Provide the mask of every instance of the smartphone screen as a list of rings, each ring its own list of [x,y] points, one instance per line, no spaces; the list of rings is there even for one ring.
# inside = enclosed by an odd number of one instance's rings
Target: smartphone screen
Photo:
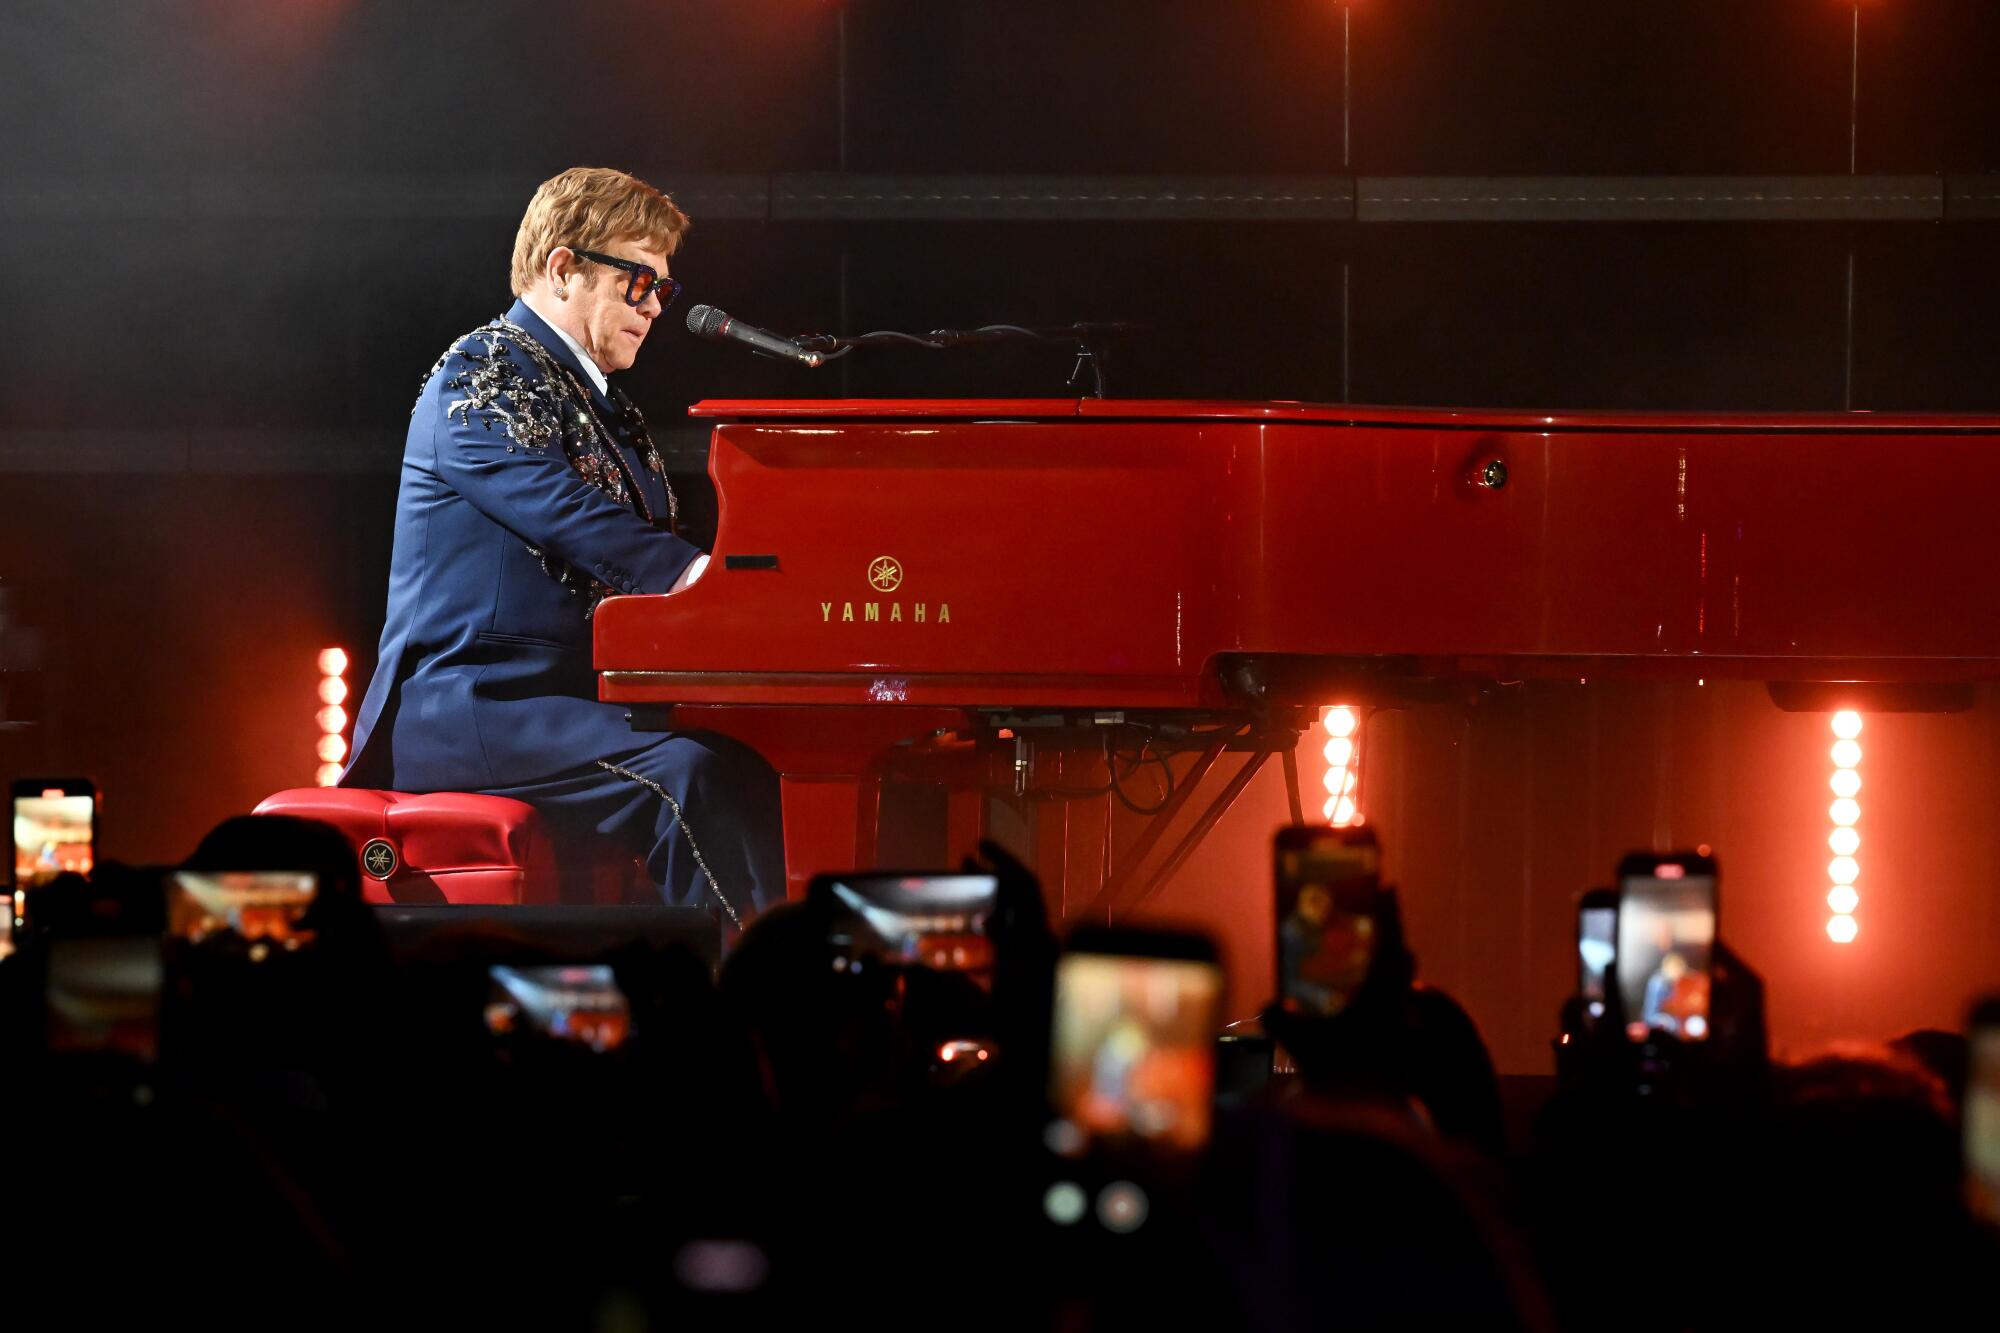
[[[1717,874],[1713,860],[1691,854],[1655,855],[1639,854],[1626,858],[1620,869],[1620,898],[1615,955],[1628,1036],[1641,1041],[1651,1032],[1670,1033],[1683,1040],[1698,1041],[1708,1037],[1713,948],[1716,932]]]
[[[12,806],[14,857],[14,888],[18,891],[41,887],[66,871],[89,875],[94,865],[96,799],[90,783],[77,780],[29,780],[14,783]]]
[[[985,874],[886,874],[827,875],[812,887],[831,903],[835,920],[835,941],[859,955],[907,965],[919,965],[942,971],[983,973],[992,967],[992,947],[987,931],[998,891],[996,876]]]
[[[1275,844],[1276,948],[1281,1003],[1290,1011],[1330,1016],[1343,1010],[1367,978],[1374,960],[1380,892],[1379,849],[1369,829],[1288,828],[1279,830]]]
[[[202,873],[181,871],[169,878],[167,903],[169,935],[195,944],[228,932],[249,941],[265,941],[286,949],[296,949],[311,940],[311,931],[300,925],[317,892],[317,879],[312,873],[259,871]]]
[[[153,936],[85,936],[52,940],[48,951],[45,995],[48,1020],[48,1047],[55,1054],[97,1053],[123,1055],[148,1064],[157,1059],[160,1003],[163,971],[160,940]]]
[[[617,1049],[631,1033],[630,1005],[608,965],[496,966],[489,967],[490,997],[485,1010],[486,1027],[497,1037],[536,1036],[579,1045],[600,1053]]]
[[[1067,1155],[1082,1155],[1095,1145],[1120,1146],[1170,1153],[1193,1152],[1208,1140],[1215,1078],[1214,1053],[1223,978],[1209,948],[1179,947],[1180,957],[1138,952],[1151,946],[1135,932],[1103,932],[1127,937],[1117,952],[1107,949],[1108,940],[1075,946],[1058,961],[1051,1068],[1051,1098],[1058,1119],[1050,1142],[1061,1141]],[[1193,937],[1163,937],[1167,953]]]
[[[1595,1019],[1604,1015],[1607,999],[1606,974],[1616,955],[1618,908],[1616,894],[1608,890],[1592,890],[1583,900],[1578,914],[1579,994],[1587,1018]]]
[[[2000,1227],[2000,1000],[1988,1000],[1975,1009],[1968,1038],[1969,1065],[1963,1112],[1964,1149],[1967,1199],[1972,1216],[1990,1226]]]

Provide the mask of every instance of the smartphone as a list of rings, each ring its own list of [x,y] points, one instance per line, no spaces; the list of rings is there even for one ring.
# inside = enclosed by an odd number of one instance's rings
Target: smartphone
[[[1280,1002],[1289,1011],[1311,1015],[1335,1015],[1344,1009],[1369,976],[1377,946],[1378,915],[1382,899],[1379,849],[1371,828],[1287,827],[1279,829],[1274,842],[1276,955]]]
[[[1717,916],[1718,870],[1713,858],[1694,853],[1631,853],[1620,862],[1615,957],[1628,1037],[1641,1042],[1653,1033],[1668,1033],[1686,1041],[1704,1041],[1709,1034],[1709,1008]]]
[[[988,928],[998,894],[998,877],[988,874],[878,872],[821,875],[809,885],[808,900],[824,904],[833,919],[833,942],[854,957],[945,971],[984,974],[991,971],[993,957]]]
[[[250,942],[261,942],[294,951],[310,941],[313,933],[300,924],[317,893],[317,877],[309,872],[265,871],[200,873],[180,870],[169,878],[167,894],[167,935],[196,945],[220,934],[232,934]]]
[[[1618,890],[1609,888],[1595,888],[1586,892],[1579,902],[1577,932],[1579,974],[1578,991],[1586,1021],[1593,1021],[1604,1016],[1607,999],[1606,983],[1607,971],[1616,957],[1619,899]]]
[[[1964,1156],[1968,1208],[1975,1219],[1987,1226],[2000,1228],[2000,995],[1983,999],[1973,1008],[1968,1025],[1968,1068],[1963,1110]]]
[[[12,783],[13,883],[16,916],[20,915],[23,892],[46,884],[65,871],[89,876],[95,864],[97,798],[94,784],[82,778],[62,779],[23,779]]]
[[[578,1045],[603,1054],[621,1046],[631,1033],[630,1005],[608,965],[495,966],[489,967],[490,997],[485,1010],[486,1028],[496,1037],[538,1037]]]
[[[160,938],[153,935],[86,935],[52,939],[46,955],[45,991],[48,1050],[53,1054],[113,1054],[149,1065],[157,1060],[163,967]]]
[[[1055,1117],[1047,1141],[1062,1155],[1080,1157],[1099,1149],[1171,1156],[1194,1152],[1208,1141],[1215,1084],[1215,1051],[1223,978],[1213,942],[1198,934],[1106,928],[1077,928],[1057,965],[1051,1049],[1050,1096]]]

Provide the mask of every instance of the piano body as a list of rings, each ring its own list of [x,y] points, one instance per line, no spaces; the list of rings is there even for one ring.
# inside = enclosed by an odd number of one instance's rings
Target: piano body
[[[1986,566],[2000,521],[1990,479],[2000,464],[2000,420],[1943,416],[1546,413],[1091,399],[702,402],[692,414],[714,421],[710,467],[721,503],[713,563],[699,583],[677,594],[606,599],[594,623],[601,697],[632,705],[635,727],[721,730],[758,748],[782,775],[788,876],[794,895],[816,871],[873,864],[881,784],[902,772],[944,786],[952,857],[983,833],[988,792],[1009,790],[1031,808],[1037,868],[1070,913],[1119,911],[1154,893],[1268,758],[1283,760],[1299,818],[1294,747],[1322,705],[1433,699],[1523,678],[1571,675],[1733,678],[1767,681],[1781,706],[1832,707],[1825,686],[1879,708],[1952,709],[2000,672],[2000,583]],[[1160,808],[1137,841],[1113,851],[1108,793],[1114,781]],[[1170,823],[1220,785],[1171,849],[1160,845]]]

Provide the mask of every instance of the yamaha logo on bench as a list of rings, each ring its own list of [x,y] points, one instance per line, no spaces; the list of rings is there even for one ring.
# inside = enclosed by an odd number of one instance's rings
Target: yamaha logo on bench
[[[398,852],[388,840],[378,838],[367,843],[361,851],[361,866],[367,874],[379,880],[386,880],[395,873],[399,863]]]

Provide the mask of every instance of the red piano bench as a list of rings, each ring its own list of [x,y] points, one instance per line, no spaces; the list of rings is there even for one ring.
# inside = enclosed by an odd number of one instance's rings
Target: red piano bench
[[[558,882],[548,836],[534,807],[508,798],[460,793],[413,794],[349,788],[307,788],[282,791],[259,803],[254,813],[292,815],[332,824],[348,838],[360,859],[364,900],[372,903],[500,905],[555,902]]]

